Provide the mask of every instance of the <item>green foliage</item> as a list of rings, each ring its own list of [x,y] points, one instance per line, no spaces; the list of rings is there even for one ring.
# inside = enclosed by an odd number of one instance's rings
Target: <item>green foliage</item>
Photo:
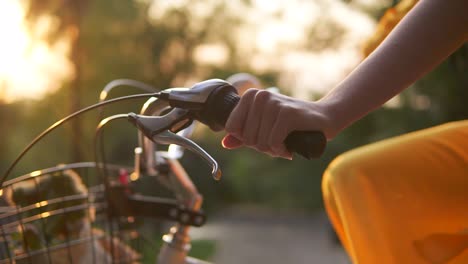
[[[225,78],[234,73],[244,71],[259,75],[266,85],[276,85],[276,73],[258,73],[244,66],[248,59],[239,54],[229,31],[242,23],[242,18],[226,11],[226,3],[214,1],[209,15],[202,18],[195,18],[192,11],[196,1],[189,1],[187,5],[177,9],[171,9],[159,19],[148,19],[148,1],[119,0],[88,1],[80,18],[80,44],[82,52],[79,62],[81,66],[79,94],[82,106],[97,102],[100,91],[109,81],[119,78],[130,78],[149,83],[160,89],[176,86],[189,80],[215,77]],[[219,143],[222,135],[204,131],[195,140],[218,160],[224,172],[224,178],[219,182],[214,182],[210,176],[210,170],[202,160],[187,152],[182,162],[205,198],[205,205],[209,210],[234,203],[260,203],[278,208],[297,208],[313,210],[321,205],[320,182],[322,174],[330,160],[345,151],[381,139],[449,121],[468,118],[466,103],[468,97],[467,64],[467,44],[447,61],[402,94],[403,105],[399,108],[385,108],[377,110],[350,127],[330,143],[323,158],[317,161],[307,161],[299,158],[292,162],[270,158],[248,149],[230,151],[222,149]],[[2,172],[25,144],[46,127],[70,112],[69,102],[73,89],[73,83],[66,83],[60,90],[39,101],[12,104],[7,106],[0,103],[0,124],[5,138],[0,144]],[[67,126],[50,135],[33,149],[19,165],[15,175],[71,161],[69,135],[72,128]],[[136,130],[124,121],[108,125],[104,131],[106,152],[109,161],[132,165],[133,160],[133,148],[137,145]],[[199,44],[218,42],[228,47],[228,65],[209,66],[197,64],[193,57],[194,50]],[[82,132],[79,145],[83,150],[85,160],[93,160],[92,146],[95,127],[97,123],[95,112],[82,116]],[[143,100],[105,108],[105,117],[117,113],[138,112]],[[336,29],[337,37],[327,36],[317,46],[333,45],[340,40],[340,30]],[[414,99],[418,96],[423,96],[431,102],[429,108],[415,108]],[[133,89],[127,88],[113,91],[110,97],[139,92]],[[49,11],[41,7],[39,13],[50,12],[59,17],[66,17],[67,12]],[[317,25],[311,32],[325,26]]]
[[[195,240],[193,241],[192,242],[192,248],[190,252],[190,256],[200,259],[205,260],[211,260],[214,255],[216,251],[216,245],[215,241],[209,240]]]

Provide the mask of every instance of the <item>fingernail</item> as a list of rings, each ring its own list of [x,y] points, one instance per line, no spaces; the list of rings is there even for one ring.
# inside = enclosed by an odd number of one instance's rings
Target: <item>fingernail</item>
[[[291,160],[289,161],[293,160],[293,155],[291,153],[285,152],[284,154],[283,152],[281,156],[288,160]]]

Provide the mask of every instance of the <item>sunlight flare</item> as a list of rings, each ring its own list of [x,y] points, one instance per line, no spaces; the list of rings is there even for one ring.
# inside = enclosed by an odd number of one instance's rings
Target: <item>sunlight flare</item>
[[[58,40],[51,45],[44,39],[43,34],[31,34],[32,29],[27,27],[25,20],[25,8],[20,1],[12,0],[2,0],[0,3],[0,33],[1,37],[0,46],[0,99],[9,102],[26,98],[39,99],[47,93],[55,90],[61,86],[63,82],[69,79],[73,76],[73,68],[68,58],[69,48],[69,43],[65,37]],[[37,23],[38,32],[44,32],[51,23],[46,23],[48,19],[44,18],[45,23]]]

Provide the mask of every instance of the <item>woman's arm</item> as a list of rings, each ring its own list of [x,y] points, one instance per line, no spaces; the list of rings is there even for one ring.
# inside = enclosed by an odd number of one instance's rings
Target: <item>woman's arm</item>
[[[291,154],[284,147],[283,141],[290,132],[297,130],[319,130],[324,132],[329,140],[345,128],[371,111],[377,108],[431,70],[464,43],[468,40],[468,0],[423,0],[415,6],[376,50],[364,61],[340,84],[318,102],[307,102],[280,95],[270,94],[264,91],[252,90],[247,92],[233,111],[226,124],[226,130],[228,134],[223,141],[223,145],[228,148],[233,148],[246,145],[271,155],[291,158]]]
[[[336,133],[373,110],[377,108],[427,73],[468,40],[468,1],[464,0],[423,0],[415,6],[376,50],[351,73],[346,79],[322,99],[321,103],[327,106],[331,118],[336,126]]]

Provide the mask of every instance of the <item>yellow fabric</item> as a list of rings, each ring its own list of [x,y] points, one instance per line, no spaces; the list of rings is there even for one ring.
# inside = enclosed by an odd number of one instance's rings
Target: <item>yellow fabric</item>
[[[460,264],[468,264],[468,120],[446,124],[375,143],[347,152],[334,160],[325,172],[322,184],[325,205],[330,219],[353,263],[366,264],[406,263],[413,264],[441,263]]]
[[[383,16],[380,19],[377,25],[375,33],[368,39],[364,43],[362,48],[362,52],[365,57],[369,56],[383,41],[403,18],[416,4],[419,0],[401,0],[397,5],[391,8],[387,9]]]

